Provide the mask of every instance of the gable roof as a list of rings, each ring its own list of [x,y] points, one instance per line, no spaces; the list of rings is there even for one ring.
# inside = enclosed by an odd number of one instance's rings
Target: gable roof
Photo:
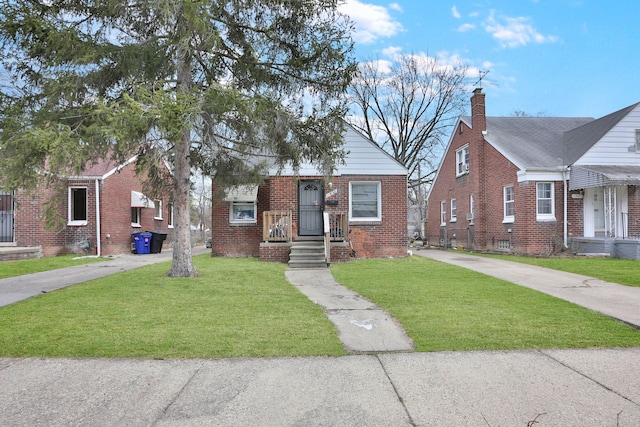
[[[344,164],[337,164],[333,176],[348,175],[407,175],[408,171],[403,165],[349,124],[345,122],[345,130],[343,134],[343,138],[344,144],[342,148],[345,152]],[[322,176],[323,174],[315,165],[309,162],[306,162],[301,165],[297,174],[290,166],[286,166],[282,171],[278,171],[277,168],[271,168],[268,174],[273,175],[293,176],[297,175],[306,176]]]
[[[495,117],[487,116],[486,121],[487,132],[484,139],[521,169],[553,168],[569,164],[568,155],[565,144],[565,133],[573,129],[594,121],[594,118],[556,117]],[[471,125],[470,117],[461,118],[467,125]],[[584,153],[588,147],[581,152]]]
[[[568,131],[565,135],[565,144],[567,148],[567,154],[568,164],[572,164],[580,158],[589,149],[600,140],[617,124],[633,110],[640,103],[636,103],[572,130]]]

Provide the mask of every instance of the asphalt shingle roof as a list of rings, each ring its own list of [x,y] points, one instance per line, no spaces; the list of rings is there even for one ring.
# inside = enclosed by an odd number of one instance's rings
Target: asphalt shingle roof
[[[550,168],[571,165],[581,157],[611,129],[640,103],[637,103],[598,119],[587,117],[486,117],[487,127],[487,133],[485,139],[509,159],[523,169]],[[471,119],[468,115],[461,118],[467,125],[471,126]]]

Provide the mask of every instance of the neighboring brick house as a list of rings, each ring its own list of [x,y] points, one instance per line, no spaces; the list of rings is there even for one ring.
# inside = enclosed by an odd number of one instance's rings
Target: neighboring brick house
[[[297,242],[322,241],[326,231],[330,238],[330,261],[344,261],[354,258],[398,257],[407,255],[407,169],[353,128],[347,124],[344,136],[345,163],[339,166],[331,177],[322,176],[313,165],[303,165],[297,173],[290,169],[280,171],[272,170],[261,185],[228,189],[222,199],[215,197],[218,189],[214,184],[214,198],[212,220],[212,250],[215,255],[259,257],[264,260],[288,262],[292,246]]]
[[[60,213],[65,223],[63,231],[47,231],[44,225],[44,203],[54,194],[52,190],[38,189],[28,195],[21,191],[0,194],[0,215],[0,259],[14,259],[38,256],[54,256],[67,253],[94,255],[109,255],[132,252],[132,234],[149,231],[168,234],[164,247],[170,243],[172,224],[172,209],[168,196],[161,200],[149,200],[142,194],[142,183],[135,173],[135,156],[120,166],[108,161],[101,161],[86,168],[82,175],[68,179],[63,209]]]
[[[625,258],[640,259],[640,139],[640,102],[598,119],[562,117],[487,117],[485,113],[485,94],[477,88],[471,98],[471,116],[460,117],[451,136],[428,197],[428,219],[426,232],[429,245],[485,250],[494,250],[525,254],[549,254],[567,249],[577,253],[596,253]]]

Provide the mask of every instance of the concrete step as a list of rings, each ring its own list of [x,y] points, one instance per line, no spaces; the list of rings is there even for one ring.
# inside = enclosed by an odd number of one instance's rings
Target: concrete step
[[[306,240],[293,242],[290,253],[288,266],[291,268],[326,268],[327,266],[324,249],[324,243],[321,241],[308,241]]]

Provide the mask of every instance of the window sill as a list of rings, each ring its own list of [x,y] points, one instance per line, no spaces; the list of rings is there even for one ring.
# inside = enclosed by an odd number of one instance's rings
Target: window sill
[[[141,228],[141,224],[137,223],[131,223],[131,227],[134,228]]]
[[[454,218],[450,220],[450,223],[456,223],[457,222],[457,218]]]
[[[538,222],[556,222],[556,218],[554,217],[537,217],[536,220]]]
[[[257,221],[247,221],[243,222],[230,222],[229,224],[232,226],[249,226],[256,225],[257,223]]]
[[[504,224],[513,224],[514,222],[514,218],[504,218],[502,222]]]
[[[161,217],[154,217],[154,220],[162,221],[164,219]]]
[[[69,221],[67,225],[70,226],[85,226],[89,223],[86,221]]]

